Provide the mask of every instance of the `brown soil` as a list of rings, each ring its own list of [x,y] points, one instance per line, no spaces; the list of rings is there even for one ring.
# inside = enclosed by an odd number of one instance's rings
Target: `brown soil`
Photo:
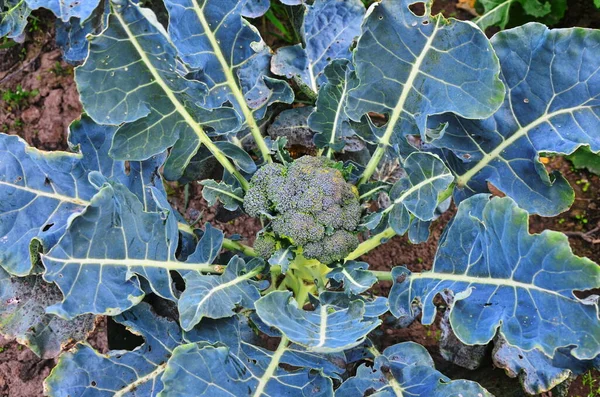
[[[0,51],[0,56],[14,61],[0,63],[0,94],[15,92],[19,86],[27,93],[39,93],[34,96],[27,97],[20,101],[8,103],[0,99],[0,132],[19,135],[32,145],[49,150],[67,149],[67,130],[70,123],[80,116],[82,109],[73,76],[73,68],[62,61],[61,53],[54,43],[53,25],[41,24],[39,30],[32,33],[23,48],[19,46]]]

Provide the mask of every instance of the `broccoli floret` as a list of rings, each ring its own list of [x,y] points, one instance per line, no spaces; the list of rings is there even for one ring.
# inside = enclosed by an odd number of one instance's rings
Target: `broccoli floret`
[[[277,240],[270,234],[264,234],[260,233],[257,237],[254,244],[254,248],[259,256],[266,259],[270,258],[273,253],[277,250]]]
[[[344,230],[339,230],[319,241],[311,242],[303,246],[304,251],[303,253],[306,258],[319,260],[322,263],[330,263],[341,260],[344,258],[358,246],[359,242],[357,236],[354,234]]]
[[[361,209],[356,188],[346,181],[336,162],[323,157],[305,156],[286,166],[275,164],[266,164],[252,178],[244,200],[244,208],[249,215],[254,216],[266,215],[271,221],[270,227],[276,237],[303,248],[304,257],[317,259],[326,264],[342,259],[358,246],[358,239],[354,233],[360,221]]]

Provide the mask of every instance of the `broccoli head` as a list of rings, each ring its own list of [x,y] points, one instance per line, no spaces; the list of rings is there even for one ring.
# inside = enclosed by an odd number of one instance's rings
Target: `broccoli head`
[[[250,216],[265,216],[271,220],[270,227],[275,236],[303,249],[305,258],[316,259],[325,264],[342,259],[359,245],[355,232],[360,220],[361,209],[356,188],[346,181],[336,162],[323,157],[305,156],[286,166],[279,164],[266,164],[252,178],[244,200],[244,209]]]

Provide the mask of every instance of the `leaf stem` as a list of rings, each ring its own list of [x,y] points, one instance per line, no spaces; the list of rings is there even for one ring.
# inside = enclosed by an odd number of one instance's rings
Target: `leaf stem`
[[[391,227],[389,227],[380,233],[375,235],[364,241],[352,252],[344,260],[354,260],[370,251],[375,248],[381,244],[383,240],[387,240],[397,234]]]
[[[240,107],[246,122],[250,129],[259,150],[265,162],[272,162],[269,150],[257,124],[252,111],[249,107],[233,71],[232,65],[228,64],[218,41],[214,33],[203,12],[197,1],[193,1],[193,8],[205,33],[205,36],[209,41],[213,49],[215,56],[220,64],[226,79],[226,83],[229,87],[233,96],[234,96]]]
[[[254,257],[257,257],[258,255],[254,249],[241,243],[225,238],[222,245],[224,249],[238,251],[246,255]]]
[[[261,397],[263,394],[266,386],[269,381],[275,378],[275,373],[279,366],[282,357],[287,349],[289,341],[285,335],[282,335],[280,342],[272,357],[267,368],[261,377],[254,393],[253,392],[253,397]]]
[[[391,271],[371,271],[372,274],[376,276],[379,281],[393,281],[392,274],[391,276]]]
[[[149,59],[146,53],[120,13],[117,11],[113,13],[116,17],[141,59],[147,67],[153,77],[155,82],[160,86],[174,106],[176,110],[183,118],[192,129],[198,137],[200,141],[208,149],[224,168],[232,174],[240,183],[243,189],[247,190],[249,186],[247,181],[229,160],[216,146],[208,136],[200,124],[198,124],[185,107],[178,99],[173,92],[164,81],[162,76],[158,72]]]

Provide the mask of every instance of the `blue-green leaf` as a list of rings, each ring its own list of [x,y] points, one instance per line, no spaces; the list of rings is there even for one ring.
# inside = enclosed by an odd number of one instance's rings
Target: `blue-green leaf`
[[[265,354],[270,353],[260,346],[261,342],[261,334],[257,335],[254,327],[266,332],[267,335],[281,338],[281,334],[273,334],[264,323],[254,315],[249,320],[244,314],[231,317],[217,320],[205,319],[197,326],[188,332],[184,332],[184,339],[189,342],[207,342],[211,344],[221,343],[229,347],[230,353],[241,359],[264,359]],[[297,367],[318,370],[331,377],[337,377],[345,372],[346,362],[344,353],[330,353],[324,354],[308,351],[304,347],[294,344],[288,344],[279,359],[283,363]]]
[[[277,291],[267,294],[255,303],[257,314],[265,323],[278,329],[292,341],[306,347],[309,350],[317,352],[332,352],[345,350],[357,345],[363,341],[368,333],[377,327],[381,322],[377,319],[364,319],[365,303],[360,300],[353,301],[345,308],[321,303],[314,311],[306,311],[298,307],[297,301],[293,300],[291,292],[283,291]]]
[[[437,147],[450,150],[449,164],[457,175],[456,199],[461,200],[476,193],[487,192],[489,182],[512,198],[528,212],[552,217],[569,208],[574,199],[574,194],[567,181],[557,173],[549,175],[539,159],[540,152],[571,154],[582,145],[589,145],[594,153],[600,151],[600,62],[600,31],[574,28],[551,30],[540,24],[534,23],[499,33],[491,40],[502,67],[502,79],[506,85],[507,93],[503,106],[491,117],[482,121],[467,120],[448,115],[433,118],[433,124],[448,123],[442,137],[434,142]]]
[[[148,187],[156,185],[162,190],[162,182],[156,172],[164,160],[163,155],[152,158],[143,163],[131,162],[129,174],[123,162],[115,162],[107,154],[111,138],[116,128],[96,125],[84,115],[81,120],[73,122],[70,127],[69,140],[71,147],[81,153],[44,152],[28,146],[25,142],[16,136],[0,135],[0,242],[0,262],[7,271],[15,275],[28,275],[37,261],[37,251],[46,251],[53,247],[64,232],[69,217],[82,211],[98,189],[88,179],[88,174],[93,171],[99,171],[106,177],[124,184],[147,203]],[[32,238],[42,244],[33,243]]]
[[[324,69],[324,74],[326,81],[319,90],[315,111],[310,116],[308,120],[308,124],[311,129],[317,132],[313,140],[318,148],[330,148],[335,151],[339,151],[343,150],[346,144],[345,139],[355,134],[344,111],[346,103],[348,91],[358,84],[358,82],[348,60],[335,60]]]
[[[205,317],[215,319],[233,316],[235,314],[234,309],[238,306],[249,308],[254,308],[254,302],[260,298],[258,282],[251,280],[263,270],[264,264],[263,259],[257,258],[247,263],[236,255],[230,261],[222,275],[216,276],[203,275],[198,272],[190,272],[185,275],[186,287],[179,300],[178,306],[182,328],[187,331],[191,329]]]
[[[402,267],[395,267],[392,272],[394,283],[389,297],[391,312],[397,317],[411,315],[411,303],[419,301],[423,311],[422,320],[423,324],[432,324],[436,311],[433,301],[435,295],[446,290],[453,292],[455,301],[449,316],[451,326],[457,337],[465,344],[487,344],[499,332],[510,344],[524,350],[539,349],[551,358],[560,347],[573,346],[572,355],[579,359],[590,359],[600,354],[600,323],[597,304],[593,299],[581,300],[574,295],[574,291],[583,291],[600,287],[600,267],[588,259],[573,255],[565,235],[550,230],[538,235],[530,235],[528,231],[528,214],[508,198],[494,198],[490,201],[488,195],[478,195],[462,202],[452,224],[444,233],[431,272],[413,273]]]
[[[89,18],[84,21],[77,18],[73,18],[66,22],[59,19],[56,22],[56,42],[62,51],[64,60],[70,63],[75,64],[84,60],[88,53],[88,42],[86,36],[89,34],[98,34],[107,26],[110,9],[110,4],[109,0],[102,0],[100,4],[94,11]]]
[[[203,186],[202,193],[203,198],[207,201],[210,206],[215,205],[219,201],[223,204],[224,208],[230,211],[235,211],[243,202],[244,193],[242,187],[235,187],[223,182],[217,182],[214,180],[205,180],[200,182]]]
[[[305,5],[306,11],[302,28],[303,43],[278,49],[272,60],[271,69],[275,74],[285,76],[289,78],[297,76],[316,93],[319,86],[325,82],[323,71],[330,61],[337,59],[350,59],[351,55],[350,48],[352,42],[360,33],[360,28],[365,12],[364,6],[360,0],[316,0],[313,5]]]
[[[85,20],[89,17],[99,4],[100,0],[25,0],[27,4],[30,8],[35,10],[41,8],[45,8],[50,10],[59,18],[66,22],[71,18],[77,18],[81,20]]]
[[[290,372],[278,367],[280,357],[283,353],[284,349],[272,353],[262,349],[260,354],[253,355],[251,359],[242,359],[237,357],[225,346],[217,344],[212,346],[205,343],[190,343],[177,348],[169,361],[162,379],[165,388],[158,396],[163,397],[177,396],[182,397],[192,397],[200,395],[212,395],[238,397],[243,395],[256,396],[286,396],[302,395],[320,397],[333,396],[333,389],[331,380],[317,373],[313,373],[305,369]]]
[[[207,86],[197,81],[187,80],[177,72],[176,51],[163,29],[152,12],[129,2],[121,4],[113,4],[113,11],[109,17],[109,26],[101,35],[91,37],[88,57],[83,65],[76,69],[76,79],[82,102],[87,113],[99,123],[121,125],[115,135],[110,154],[115,158],[125,160],[142,160],[174,146],[173,151],[165,166],[165,178],[177,180],[202,142],[213,153],[217,151],[206,134],[205,128],[209,127],[221,133],[236,129],[239,125],[234,109],[220,108],[211,112],[199,107],[205,100]]]
[[[82,313],[117,314],[139,303],[144,295],[138,275],[142,276],[148,283],[153,292],[167,299],[176,300],[169,271],[214,271],[214,267],[210,264],[220,249],[221,240],[214,237],[215,232],[222,240],[222,232],[211,229],[206,231],[195,252],[189,256],[186,262],[179,262],[175,256],[178,246],[179,237],[176,217],[170,209],[159,207],[156,212],[146,212],[138,198],[122,185],[106,183],[82,214],[71,219],[67,231],[55,247],[41,257],[46,269],[45,280],[56,283],[64,294],[63,302],[50,307],[48,311],[66,318],[71,318]],[[159,205],[165,205],[161,200],[155,199]]]
[[[498,61],[486,36],[473,23],[444,19],[443,15],[430,16],[430,2],[425,3],[426,10],[424,16],[417,16],[409,8],[413,0],[385,0],[373,4],[362,27],[362,33],[354,54],[356,74],[361,83],[349,92],[346,112],[350,118],[356,121],[369,112],[388,114],[390,119],[379,134],[380,144],[398,143],[403,135],[419,134],[426,139],[426,124],[428,116],[445,112],[451,112],[470,118],[487,118],[501,105],[505,90],[498,77],[499,71]]]
[[[83,340],[94,327],[95,316],[91,315],[80,316],[70,322],[59,317],[45,312],[46,307],[59,301],[62,295],[57,287],[51,284],[44,283],[41,276],[36,275],[18,278],[14,278],[0,268],[0,317],[0,333],[8,338],[16,338],[18,342],[25,345],[41,358],[48,359],[56,357],[69,342]]]
[[[199,79],[207,85],[209,90],[205,105],[212,108],[218,108],[227,102],[231,103],[238,112],[242,122],[248,124],[251,129],[257,128],[255,120],[263,119],[268,105],[277,102],[289,103],[293,101],[293,93],[287,83],[269,77],[270,52],[255,28],[241,17],[247,2],[235,0],[166,0],[165,4],[169,12],[169,33],[183,61],[195,69],[200,69],[202,73]]]
[[[0,4],[0,37],[17,38],[22,35],[27,24],[27,20],[32,10],[27,5],[26,0],[3,0]]]
[[[537,349],[526,351],[510,345],[500,338],[495,343],[493,354],[494,366],[498,368],[503,368],[510,377],[518,377],[524,389],[528,394],[535,395],[547,392],[573,375],[577,376],[583,373],[600,366],[600,357],[593,360],[578,360],[571,355],[569,348],[559,348],[552,359]]]
[[[378,280],[372,273],[368,271],[368,264],[364,262],[349,261],[335,268],[327,274],[327,277],[337,281],[343,283],[344,290],[346,293],[359,294],[367,290]]]
[[[79,344],[74,351],[65,353],[59,359],[57,365],[45,381],[45,389],[50,397],[100,396],[129,395],[154,397],[163,389],[161,377],[174,349],[183,342],[180,329],[177,323],[156,315],[148,304],[142,303],[134,308],[115,317],[115,321],[126,326],[133,332],[142,336],[146,340],[142,346],[132,351],[115,350],[105,355],[97,352],[87,344]]]
[[[243,8],[241,14],[245,17],[251,18],[255,18],[259,17],[263,15],[267,12],[270,7],[270,0],[246,0]]]
[[[438,156],[421,152],[414,152],[407,157],[403,165],[406,175],[393,185],[389,193],[392,204],[383,213],[389,215],[389,224],[397,234],[402,235],[410,228],[412,214],[418,220],[426,222],[433,220],[436,216],[435,212],[438,205],[438,196],[448,188],[454,179],[450,171]]]
[[[348,379],[336,390],[336,396],[343,397],[361,397],[367,395],[373,395],[389,397],[396,396],[433,397],[464,396],[492,397],[493,396],[475,382],[463,380],[452,381],[434,368],[433,361],[424,347],[412,342],[406,342],[389,347],[380,355],[376,356],[374,365],[370,368],[364,364],[359,367],[355,376]]]

